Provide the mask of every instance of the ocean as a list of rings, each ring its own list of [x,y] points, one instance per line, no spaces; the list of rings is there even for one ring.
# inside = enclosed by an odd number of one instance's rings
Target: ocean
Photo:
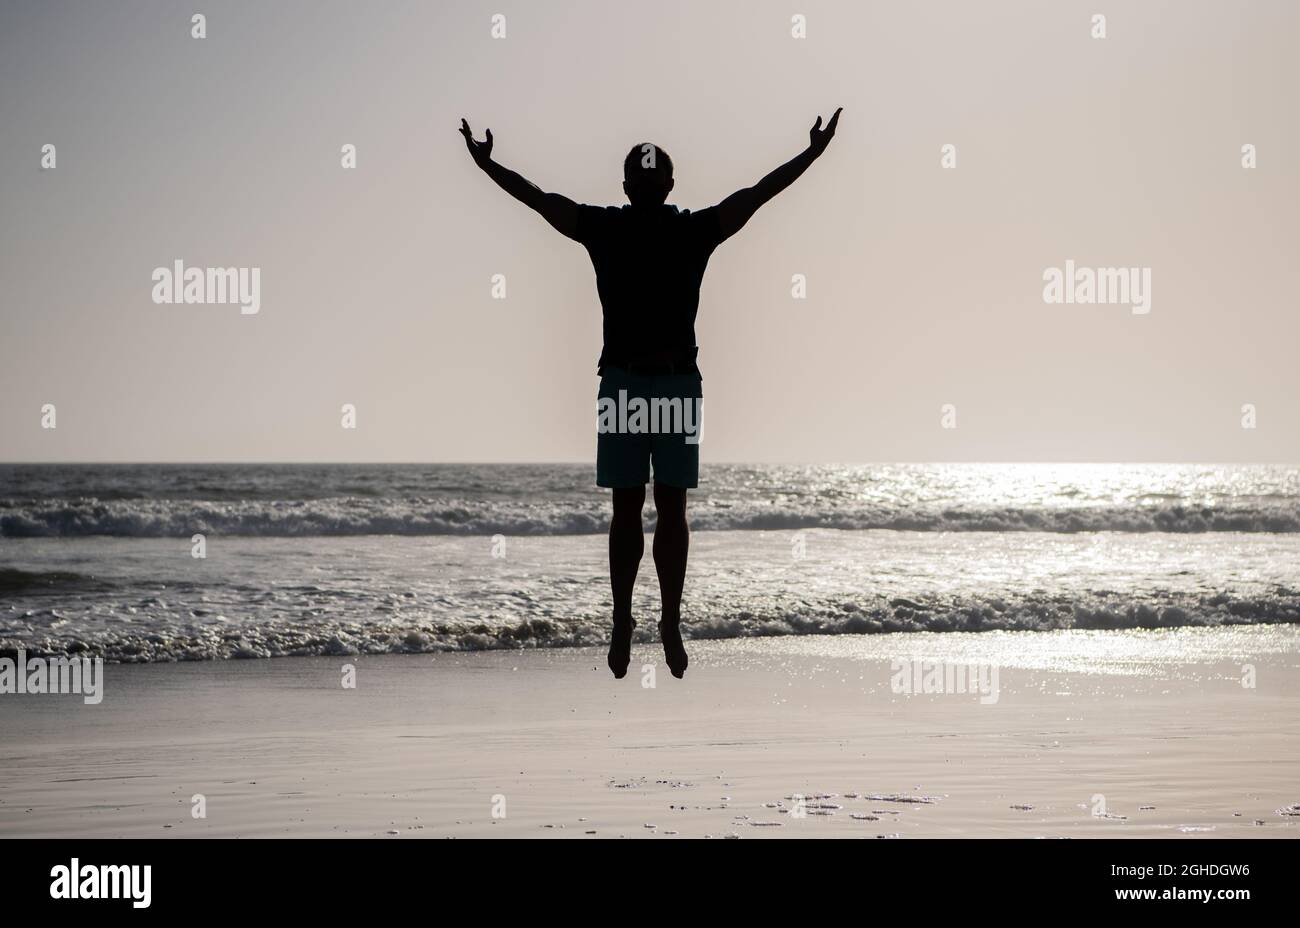
[[[596,489],[591,465],[9,465],[0,465],[0,652],[92,654],[127,662],[588,646],[606,642],[610,604],[607,568],[608,492]],[[692,547],[684,608],[687,638],[1077,629],[1136,629],[1300,623],[1300,467],[1255,465],[897,465],[712,465],[690,496]],[[633,601],[642,636],[653,630],[659,594],[648,547]],[[646,506],[647,531],[653,531],[653,505]]]

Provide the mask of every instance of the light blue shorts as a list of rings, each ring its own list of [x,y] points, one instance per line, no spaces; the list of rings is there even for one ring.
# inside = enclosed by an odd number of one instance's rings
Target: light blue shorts
[[[698,374],[640,375],[609,366],[601,379],[598,394],[597,485],[606,488],[644,487],[650,480],[652,463],[655,483],[680,488],[694,488],[698,485],[700,424],[702,404],[702,380]]]

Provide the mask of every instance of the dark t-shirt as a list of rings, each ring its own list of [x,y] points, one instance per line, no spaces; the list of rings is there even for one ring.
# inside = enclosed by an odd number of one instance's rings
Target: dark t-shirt
[[[603,315],[604,344],[600,364],[654,360],[693,360],[696,346],[694,328],[702,279],[709,257],[722,239],[716,206],[693,213],[667,204],[651,208],[579,206],[575,239],[585,245],[594,266]]]

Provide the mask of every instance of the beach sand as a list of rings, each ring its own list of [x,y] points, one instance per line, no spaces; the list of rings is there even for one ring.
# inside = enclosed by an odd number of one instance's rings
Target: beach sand
[[[1296,837],[1300,818],[1282,813],[1300,799],[1300,628],[1250,628],[760,638],[689,642],[693,662],[684,681],[668,675],[657,643],[637,643],[629,677],[615,682],[595,649],[298,658],[106,667],[103,703],[88,707],[78,696],[0,695],[0,836],[269,837],[273,836],[434,837],[1053,837]],[[891,691],[891,658],[907,656],[997,666],[997,702],[969,692],[910,696]],[[356,689],[341,687],[343,664],[356,667]],[[194,795],[205,796],[206,818],[191,817]],[[643,686],[642,664],[656,666],[654,687]],[[1242,687],[1243,663],[1253,666],[1254,687]]]

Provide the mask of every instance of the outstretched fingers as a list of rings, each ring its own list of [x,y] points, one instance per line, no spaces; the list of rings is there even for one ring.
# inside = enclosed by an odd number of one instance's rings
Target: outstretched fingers
[[[479,142],[474,140],[471,128],[466,119],[462,118],[459,132],[464,137],[468,149],[472,157],[479,162],[489,157],[492,149],[493,141],[493,136],[490,129],[485,130],[485,141]]]
[[[839,117],[842,111],[842,107],[838,107],[835,111],[826,126],[822,129],[822,118],[818,116],[814,125],[810,131],[811,143],[816,153],[820,154],[827,146],[834,136],[838,123]]]

